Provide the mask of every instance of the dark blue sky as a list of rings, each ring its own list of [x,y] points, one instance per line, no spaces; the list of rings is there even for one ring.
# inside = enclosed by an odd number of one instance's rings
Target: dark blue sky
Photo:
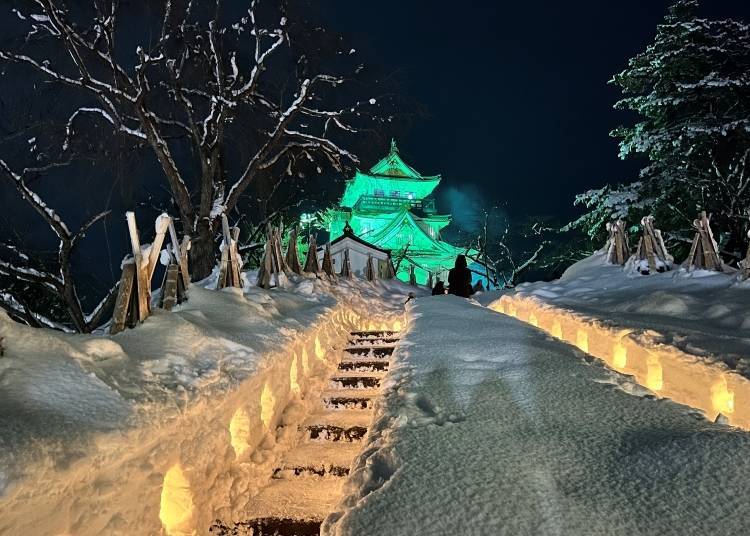
[[[543,0],[533,2],[418,0],[341,1],[323,0],[324,16],[337,30],[342,31],[364,59],[398,75],[404,82],[404,91],[424,105],[431,117],[420,121],[399,140],[402,153],[421,173],[443,173],[443,190],[476,188],[489,204],[504,203],[513,215],[552,213],[564,218],[574,215],[572,204],[575,193],[607,183],[634,180],[640,163],[619,161],[616,142],[607,133],[629,117],[611,109],[620,92],[606,81],[625,67],[627,60],[650,44],[670,2],[655,0],[625,1],[580,0],[573,1]],[[735,0],[704,0],[701,13],[709,17],[731,16],[750,20],[750,2]]]

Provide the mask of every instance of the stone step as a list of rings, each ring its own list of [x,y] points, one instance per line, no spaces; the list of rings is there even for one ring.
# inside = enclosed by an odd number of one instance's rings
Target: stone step
[[[344,443],[340,442],[335,444],[328,442],[315,441],[317,442],[302,442],[283,455],[281,460],[278,465],[285,468],[303,467],[326,468],[335,467],[346,468],[350,467],[353,461],[361,452],[361,445],[354,443]]]
[[[362,426],[343,427],[330,424],[315,424],[313,425],[308,425],[304,428],[306,435],[309,440],[316,441],[350,442],[361,441],[367,433],[367,428]]]
[[[285,465],[275,469],[272,478],[275,479],[291,479],[299,477],[319,477],[317,478],[332,477],[339,478],[348,476],[350,470],[349,467],[321,464],[313,464],[315,465],[297,466]]]
[[[233,536],[241,534],[245,535],[262,536],[319,536],[322,520],[308,520],[287,518],[265,517],[236,523],[230,525],[218,522],[213,525],[209,528],[210,535],[227,536]]]
[[[360,347],[347,347],[343,350],[347,353],[352,355],[382,358],[392,355],[395,349],[393,346],[380,346],[378,347],[374,346],[370,347],[366,346]]]
[[[381,378],[373,376],[368,376],[348,375],[346,376],[338,376],[330,378],[330,385],[334,388],[357,389],[378,389],[381,384]]]
[[[252,527],[251,523],[261,520],[284,520],[299,523],[293,529],[300,531],[314,522],[320,523],[336,506],[340,500],[345,478],[294,478],[290,479],[270,479],[269,484],[261,489],[256,495],[249,498],[243,510],[235,514],[237,519],[244,521],[235,525],[240,529],[244,527]],[[279,535],[296,534],[304,536],[318,532],[282,532],[282,530],[292,530],[282,525],[277,530]],[[275,534],[271,529],[275,525],[267,524],[261,533],[269,536]],[[262,534],[258,532],[246,532],[239,530],[235,532],[227,532],[218,534]]]
[[[349,339],[348,344],[352,346],[361,346],[394,345],[399,342],[400,338],[393,338],[384,337],[380,338],[355,338]]]
[[[332,397],[324,397],[323,402],[326,408],[336,410],[365,410],[372,409],[374,400],[369,397],[356,397],[352,396],[348,397],[334,396]]]
[[[367,331],[356,331],[350,332],[350,336],[354,338],[373,338],[394,337],[398,333],[394,331],[382,330],[377,330],[371,331]]]
[[[344,371],[373,372],[387,372],[389,369],[389,362],[384,360],[377,361],[357,360],[349,360],[340,362],[337,369]]]

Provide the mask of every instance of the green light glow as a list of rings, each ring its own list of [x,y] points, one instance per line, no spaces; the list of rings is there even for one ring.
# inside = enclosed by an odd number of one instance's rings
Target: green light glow
[[[324,219],[332,241],[342,235],[345,224],[349,222],[355,235],[383,249],[390,249],[395,260],[406,252],[406,258],[402,262],[397,273],[398,278],[408,282],[410,266],[414,264],[418,284],[425,284],[431,271],[434,277],[445,278],[447,270],[453,267],[456,256],[467,251],[442,241],[439,231],[450,223],[450,215],[434,215],[434,203],[426,199],[440,183],[441,176],[423,176],[402,160],[394,140],[389,154],[370,169],[368,174],[357,171],[353,179],[347,181],[346,189],[337,209],[329,210]],[[476,255],[477,251],[469,250],[468,255]]]

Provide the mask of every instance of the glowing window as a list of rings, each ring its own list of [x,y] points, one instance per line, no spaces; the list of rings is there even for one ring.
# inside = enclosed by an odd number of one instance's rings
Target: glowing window
[[[407,198],[411,200],[415,199],[414,198],[414,193],[412,192],[408,192],[407,194]]]
[[[385,197],[385,195],[384,190],[380,189],[375,189],[374,192],[374,196],[377,197]]]
[[[399,198],[401,194],[400,195],[400,191],[396,190],[397,191],[392,191],[390,192],[390,196],[395,198]]]

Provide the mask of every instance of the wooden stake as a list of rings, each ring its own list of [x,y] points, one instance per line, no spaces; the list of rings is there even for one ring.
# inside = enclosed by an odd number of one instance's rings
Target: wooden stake
[[[134,262],[127,262],[123,267],[119,288],[114,310],[112,323],[110,327],[110,334],[115,334],[124,330],[126,326],[129,307],[133,293],[135,281],[135,267]]]
[[[126,215],[135,265],[135,276],[137,295],[137,318],[132,319],[137,322],[142,322],[149,316],[150,310],[150,277],[147,268],[143,262],[140,241],[134,213],[129,210]]]

